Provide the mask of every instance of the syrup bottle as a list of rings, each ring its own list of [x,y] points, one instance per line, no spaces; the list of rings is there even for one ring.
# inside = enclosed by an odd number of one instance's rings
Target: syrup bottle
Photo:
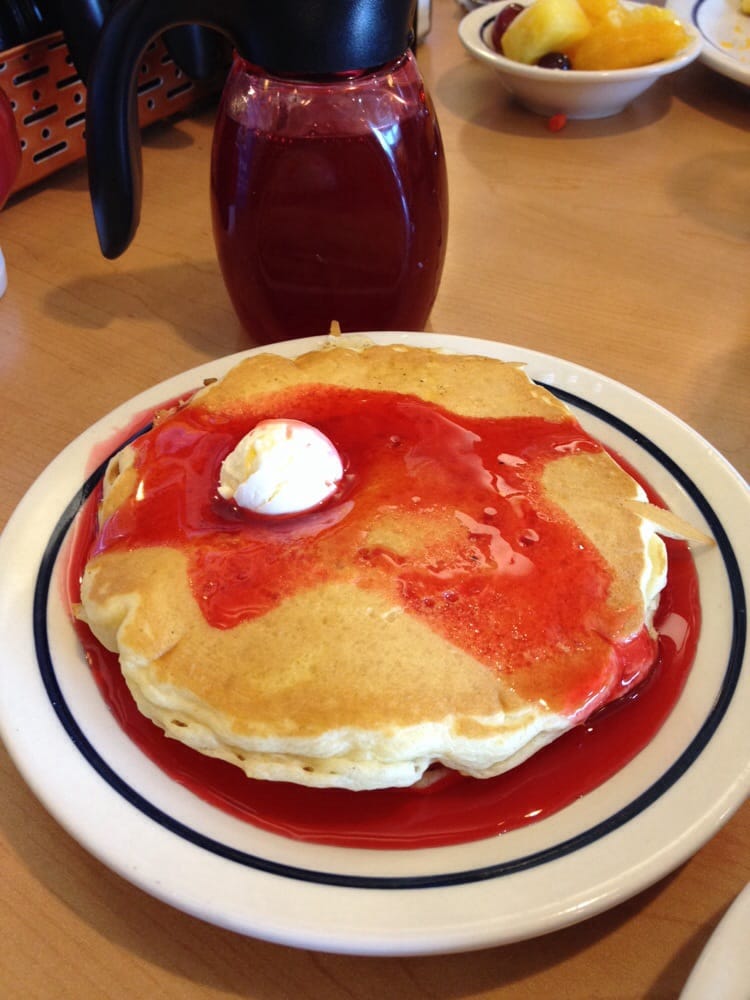
[[[235,55],[218,110],[212,150],[210,196],[217,254],[229,295],[240,320],[254,340],[261,343],[328,332],[335,320],[343,330],[423,330],[440,284],[447,234],[447,182],[440,131],[413,54],[414,0],[169,0],[155,5],[147,0],[120,0],[102,29],[90,72],[87,103],[87,144],[91,195],[102,253],[110,259],[123,253],[137,229],[141,187],[140,143],[132,80],[143,49],[154,38],[173,26],[192,22],[222,32],[233,44]]]

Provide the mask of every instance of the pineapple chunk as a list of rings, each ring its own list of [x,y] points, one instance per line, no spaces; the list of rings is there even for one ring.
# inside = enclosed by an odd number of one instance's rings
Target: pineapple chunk
[[[541,57],[550,52],[566,52],[590,32],[591,25],[578,0],[536,0],[514,19],[502,37],[503,54],[513,60],[528,64],[535,64]]]
[[[741,13],[750,15],[750,0],[740,0],[740,9]]]
[[[669,10],[650,5],[632,9],[620,8],[611,12],[603,19],[595,23],[589,33],[569,50],[572,68],[578,70],[608,70],[629,68],[647,65],[673,57],[689,42],[690,36]]]
[[[592,25],[606,17],[611,12],[616,10],[620,7],[619,0],[579,0],[579,4],[588,18]]]

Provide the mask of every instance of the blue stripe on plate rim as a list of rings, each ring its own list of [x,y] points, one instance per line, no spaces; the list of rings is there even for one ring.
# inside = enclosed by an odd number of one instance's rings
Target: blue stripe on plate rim
[[[747,62],[734,56],[729,48],[723,46],[721,42],[708,34],[701,23],[702,8],[706,7],[711,0],[697,0],[689,7],[689,14],[690,20],[693,26],[699,33],[703,41],[723,59],[732,61],[734,59],[740,67],[747,66]],[[739,3],[735,8],[728,10],[730,14],[734,13],[738,18],[742,17],[739,13]],[[738,25],[736,30],[740,30]]]
[[[51,579],[59,550],[77,512],[103,476],[108,461],[102,462],[66,507],[47,543],[35,584],[33,607],[33,628],[37,662],[49,701],[70,739],[92,768],[127,802],[157,824],[181,838],[228,861],[288,879],[349,888],[402,890],[453,886],[489,880],[541,866],[584,848],[635,818],[674,785],[700,755],[719,726],[733,698],[740,674],[746,640],[747,616],[742,575],[730,541],[716,513],[692,479],[659,446],[624,421],[591,402],[555,386],[544,385],[559,398],[609,424],[654,457],[681,486],[700,510],[723,558],[732,599],[732,635],[728,660],[719,694],[694,739],[660,777],[634,799],[602,821],[571,838],[539,851],[506,861],[469,870],[416,876],[365,876],[313,870],[277,862],[233,848],[203,834],[174,819],[134,789],[108,765],[84,735],[65,700],[55,674],[47,628],[47,609]]]
[[[727,54],[715,40],[707,35],[703,30],[699,22],[700,9],[704,6],[706,0],[698,0],[692,6],[690,10],[690,18],[691,22],[702,38],[706,42],[713,48],[725,55]]]

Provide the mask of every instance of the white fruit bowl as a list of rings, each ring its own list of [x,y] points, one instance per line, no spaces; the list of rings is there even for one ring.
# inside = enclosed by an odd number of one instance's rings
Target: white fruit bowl
[[[477,8],[463,18],[458,28],[460,40],[471,55],[495,69],[507,90],[530,111],[548,117],[561,114],[571,119],[592,119],[608,117],[617,114],[662,77],[685,67],[699,56],[702,46],[701,38],[691,24],[682,22],[692,41],[673,58],[642,67],[602,71],[550,69],[516,62],[501,55],[490,46],[491,25],[497,14],[513,0],[500,0]]]

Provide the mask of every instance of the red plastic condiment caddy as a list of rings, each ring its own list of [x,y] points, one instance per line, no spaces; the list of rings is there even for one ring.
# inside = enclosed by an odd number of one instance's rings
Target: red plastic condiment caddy
[[[10,100],[22,149],[21,167],[12,191],[16,192],[32,185],[51,174],[85,156],[86,88],[75,68],[69,51],[61,32],[56,32],[0,53],[0,86]],[[201,83],[192,81],[174,62],[161,41],[150,43],[142,58],[137,79],[139,118],[142,127],[183,111],[216,89],[216,81]]]

